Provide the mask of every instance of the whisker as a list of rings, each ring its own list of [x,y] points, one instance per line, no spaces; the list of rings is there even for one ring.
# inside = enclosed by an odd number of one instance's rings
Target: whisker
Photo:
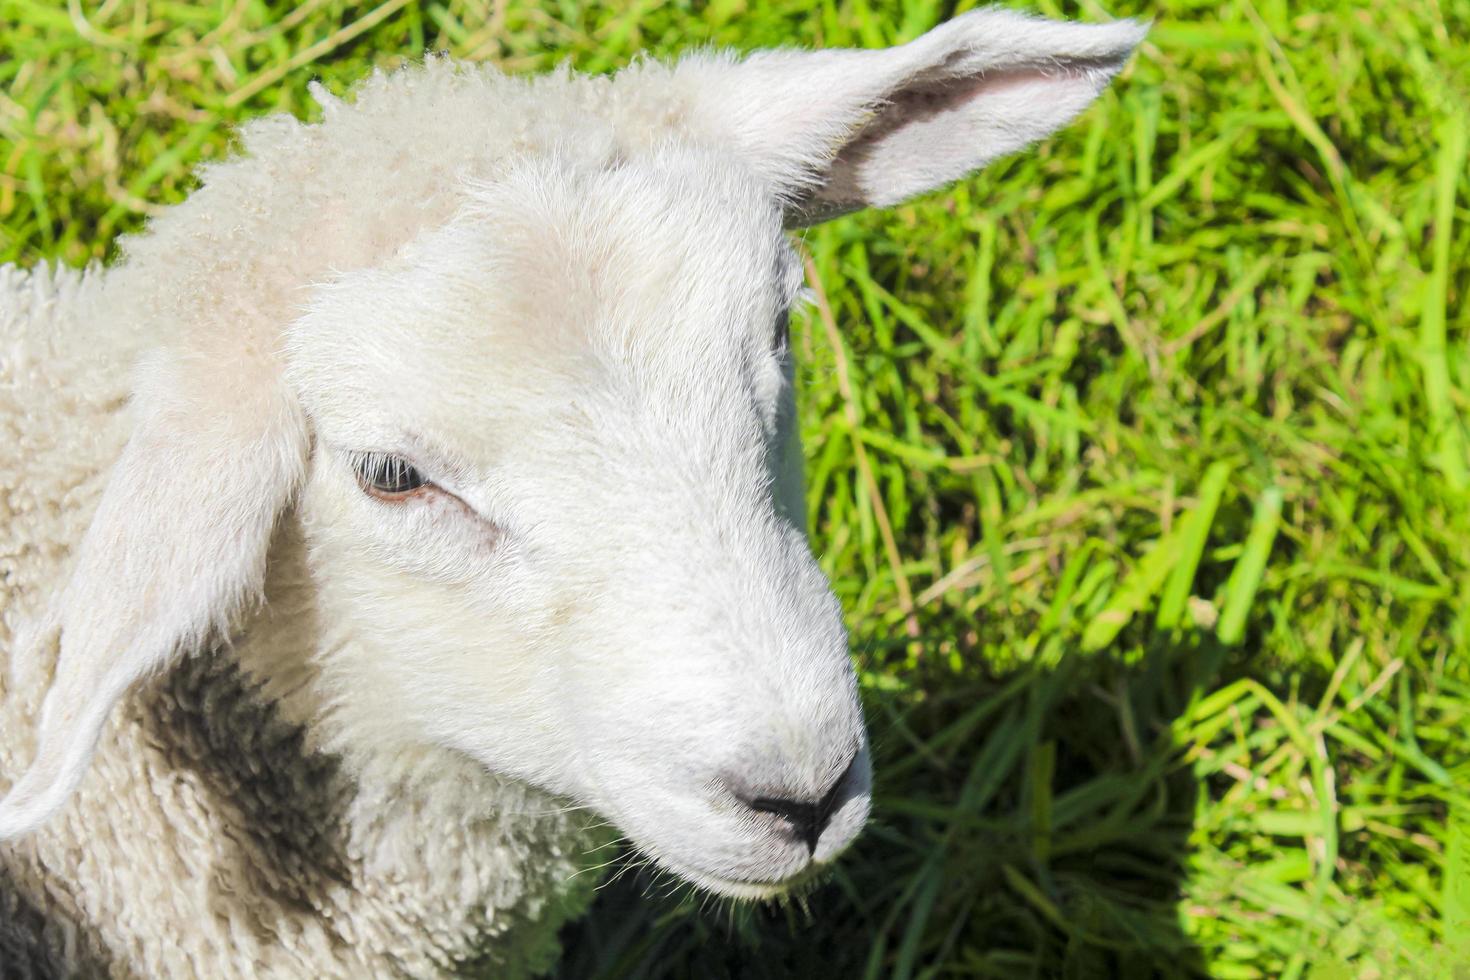
[[[592,872],[598,871],[611,865],[617,862],[619,856],[615,856],[611,859],[601,864],[591,866],[580,869],[574,872],[564,880],[570,881],[582,875]]]

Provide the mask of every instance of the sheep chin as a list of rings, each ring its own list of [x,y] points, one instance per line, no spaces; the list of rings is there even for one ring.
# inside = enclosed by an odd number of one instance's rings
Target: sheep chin
[[[813,862],[785,879],[755,880],[726,877],[713,872],[702,870],[656,854],[650,855],[659,866],[698,888],[719,897],[754,903],[778,902],[808,893],[819,884],[831,867],[830,862]]]

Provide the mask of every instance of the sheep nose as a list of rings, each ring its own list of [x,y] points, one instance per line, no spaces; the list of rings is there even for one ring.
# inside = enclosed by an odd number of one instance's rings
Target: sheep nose
[[[855,756],[843,772],[820,799],[797,799],[778,797],[755,797],[745,801],[750,808],[758,812],[770,813],[785,819],[797,839],[806,845],[809,854],[814,854],[822,833],[826,828],[839,804],[847,799],[842,790],[848,782],[856,760]]]

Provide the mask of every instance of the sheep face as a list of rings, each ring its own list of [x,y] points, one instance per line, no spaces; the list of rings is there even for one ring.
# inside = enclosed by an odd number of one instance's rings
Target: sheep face
[[[475,204],[449,225],[422,235],[384,267],[349,275],[325,289],[290,334],[288,375],[315,428],[315,448],[301,502],[323,606],[342,637],[324,666],[342,711],[385,740],[450,745],[496,770],[592,805],[665,866],[719,893],[756,897],[780,890],[845,849],[867,817],[869,781],[865,734],[840,611],[799,527],[799,481],[790,475],[792,404],[785,321],[801,279],[775,200],[741,170],[704,151],[670,148],[591,170],[546,159],[524,165],[471,193]]]

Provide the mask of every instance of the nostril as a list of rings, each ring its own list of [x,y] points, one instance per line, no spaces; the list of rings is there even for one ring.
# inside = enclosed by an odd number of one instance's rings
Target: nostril
[[[798,839],[807,845],[809,853],[814,853],[822,830],[830,816],[822,818],[818,804],[787,799],[761,797],[751,800],[748,806],[757,811],[775,814],[784,818],[790,824]]]
[[[814,854],[821,835],[828,825],[841,798],[841,792],[851,773],[857,757],[854,758],[821,798],[816,801],[774,797],[759,797],[748,800],[747,804],[751,809],[780,816],[789,823],[798,840],[806,845],[810,854]]]

